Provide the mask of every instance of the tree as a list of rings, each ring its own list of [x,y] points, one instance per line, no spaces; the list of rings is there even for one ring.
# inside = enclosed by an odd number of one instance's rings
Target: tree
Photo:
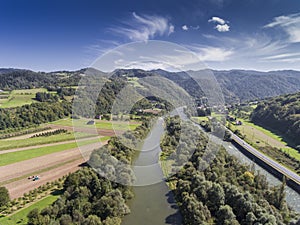
[[[60,225],[68,225],[72,224],[72,218],[69,214],[65,214],[61,216],[60,221]]]
[[[223,140],[226,141],[230,142],[231,140],[231,133],[227,130],[225,130],[224,136]]]
[[[46,224],[46,220],[50,219],[48,218],[50,217],[44,217],[39,214],[39,210],[36,208],[29,212],[28,216],[27,214],[28,221],[28,225],[37,225]]]
[[[108,217],[104,222],[105,225],[121,225],[121,221],[122,222],[120,218],[116,217],[111,217],[113,218]]]
[[[286,181],[286,177],[284,175],[282,183],[278,189],[277,198],[277,203],[276,207],[279,209],[283,209],[285,202],[286,204],[285,199],[286,195],[285,194]]]
[[[89,215],[88,218],[87,218],[83,221],[83,225],[101,225],[103,224],[98,216],[94,215]]]
[[[218,210],[220,206],[224,205],[225,197],[224,191],[221,185],[216,183],[213,183],[212,187],[208,192],[208,202],[207,204],[210,210],[212,211],[216,211]]]
[[[2,187],[0,187],[0,207],[5,206],[10,200],[9,193],[7,189],[8,188]]]
[[[216,223],[220,225],[229,224],[227,225],[232,224],[238,222],[236,221],[236,217],[232,210],[232,208],[228,205],[223,205],[225,206],[221,206],[217,213],[217,217],[218,223]],[[234,222],[235,221],[237,222]]]

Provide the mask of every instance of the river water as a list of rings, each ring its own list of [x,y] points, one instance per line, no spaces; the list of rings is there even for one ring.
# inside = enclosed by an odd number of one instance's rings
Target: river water
[[[162,172],[159,165],[159,155],[161,151],[160,146],[160,141],[161,137],[164,132],[163,123],[163,119],[159,119],[152,129],[150,133],[144,142],[142,149],[134,163],[134,172],[136,176],[136,181],[133,189],[135,196],[129,203],[131,213],[123,219],[122,225],[162,225],[167,224],[178,225],[182,224],[180,215],[172,193],[169,189],[164,180]]]
[[[134,170],[136,177],[136,182],[133,188],[135,196],[128,204],[131,210],[130,214],[124,217],[122,225],[166,225],[164,224],[180,225],[182,220],[175,201],[172,194],[169,189],[164,180],[163,175],[158,162],[159,160],[159,155],[161,151],[160,146],[160,139],[164,132],[163,123],[163,119],[159,119],[144,142],[142,149],[134,163]],[[300,195],[289,187],[286,187],[286,200],[291,207],[298,212],[300,212]],[[242,163],[249,164],[253,163],[249,158],[244,155],[233,145],[227,142],[223,142],[223,146],[225,147],[229,154],[236,156]],[[276,178],[271,174],[255,163],[255,169],[265,176],[270,185],[278,185],[282,182]]]

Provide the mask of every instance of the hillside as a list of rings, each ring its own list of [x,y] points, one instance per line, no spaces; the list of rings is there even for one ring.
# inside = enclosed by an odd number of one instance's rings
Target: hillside
[[[176,72],[178,73],[161,70],[146,71],[138,69],[123,70],[123,69],[114,71],[114,76],[121,77],[141,78],[158,74],[174,82],[187,91],[192,96],[198,99],[204,96],[205,90],[200,90],[196,82],[191,78],[189,74],[197,76],[197,74],[202,74],[213,73],[221,88],[226,102],[228,103],[237,102],[242,102],[293,93],[300,91],[300,72],[296,71],[278,71],[264,72],[241,70],[220,71],[208,70],[203,71]],[[9,69],[0,69],[0,90],[9,90],[45,87],[46,88],[56,88],[62,86],[75,86],[80,80],[85,69],[71,72],[69,71],[59,71],[47,73],[43,72],[34,72],[29,70]],[[197,80],[203,84],[207,82],[207,76],[197,77]],[[94,73],[96,71],[90,70]]]
[[[300,138],[299,140],[300,132],[300,93],[296,93],[298,94],[293,94],[281,96],[265,100],[258,105],[251,115],[251,120],[255,123],[264,127],[272,129],[279,132],[284,135],[283,136],[287,138],[296,145],[300,145]]]
[[[65,71],[60,71],[48,73],[42,72],[35,72],[30,70],[16,69],[0,69],[0,89],[3,90],[29,89],[31,88],[52,87],[61,86],[76,85],[80,79],[80,74],[83,73],[83,70],[73,72]]]
[[[268,97],[276,96],[284,94],[293,93],[300,90],[300,72],[296,71],[278,71],[264,72],[241,70],[219,71],[213,71],[212,72],[220,85],[226,102],[228,103],[235,102],[243,102],[251,100],[262,99]],[[154,72],[170,79],[188,91],[192,96],[197,97],[202,95],[197,84],[189,75],[190,74],[195,76],[199,82],[206,83],[206,76],[201,77],[197,77],[197,74],[207,74],[207,71],[200,71],[194,72],[194,71],[174,73],[161,70],[155,70]]]
[[[296,71],[280,71],[262,72],[252,71],[234,70],[229,71],[214,71],[214,74],[220,85],[223,91],[226,100],[237,99],[241,102],[257,99],[262,99],[268,97],[276,96],[285,94],[294,93],[300,90],[300,72]],[[232,98],[228,99],[228,95]]]

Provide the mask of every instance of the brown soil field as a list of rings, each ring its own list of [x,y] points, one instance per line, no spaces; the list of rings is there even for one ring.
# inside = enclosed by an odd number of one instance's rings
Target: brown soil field
[[[47,125],[47,126],[52,128],[53,129],[63,129],[71,131],[82,132],[86,133],[97,134],[101,136],[115,136],[116,134],[119,135],[123,133],[124,133],[124,131],[120,131],[116,130],[116,131],[109,129],[100,129],[92,128],[82,127],[78,127],[74,128],[73,126],[68,126],[52,124]]]
[[[101,147],[101,143],[93,143],[85,146],[81,146],[80,149],[76,148],[39,157],[8,165],[0,167],[0,182],[4,182],[9,180],[14,179],[30,174],[34,175],[38,175],[42,178],[37,181],[31,181],[26,178],[15,181],[9,183],[4,185],[8,188],[11,198],[16,198],[21,196],[25,193],[35,188],[48,182],[53,181],[71,172],[73,172],[79,169],[79,165],[86,161],[93,150],[97,148]],[[53,167],[49,171],[43,172],[40,174],[36,174],[36,171],[40,171],[44,169],[49,167]],[[59,164],[61,166],[54,167]],[[71,162],[71,160],[75,160]],[[62,163],[66,162],[66,164]]]

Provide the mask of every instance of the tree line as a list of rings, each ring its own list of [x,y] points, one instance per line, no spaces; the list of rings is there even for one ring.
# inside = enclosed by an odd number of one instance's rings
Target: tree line
[[[30,126],[53,121],[69,116],[72,112],[72,106],[70,102],[64,101],[59,102],[49,102],[33,103],[29,105],[26,105],[19,107],[7,109],[0,109],[0,130],[3,130],[11,128],[29,127]]]
[[[61,71],[49,73],[41,72],[36,72],[28,70],[16,69],[10,69],[0,72],[0,89],[3,90],[29,89],[34,88],[42,88],[40,87],[46,88],[49,90],[54,90],[58,89],[62,87],[71,86],[76,86],[81,78],[81,73],[84,73],[84,69],[82,70],[72,72],[66,71]]]
[[[50,93],[44,92],[37,92],[35,98],[37,101],[42,102],[57,102],[59,100],[58,96]]]

